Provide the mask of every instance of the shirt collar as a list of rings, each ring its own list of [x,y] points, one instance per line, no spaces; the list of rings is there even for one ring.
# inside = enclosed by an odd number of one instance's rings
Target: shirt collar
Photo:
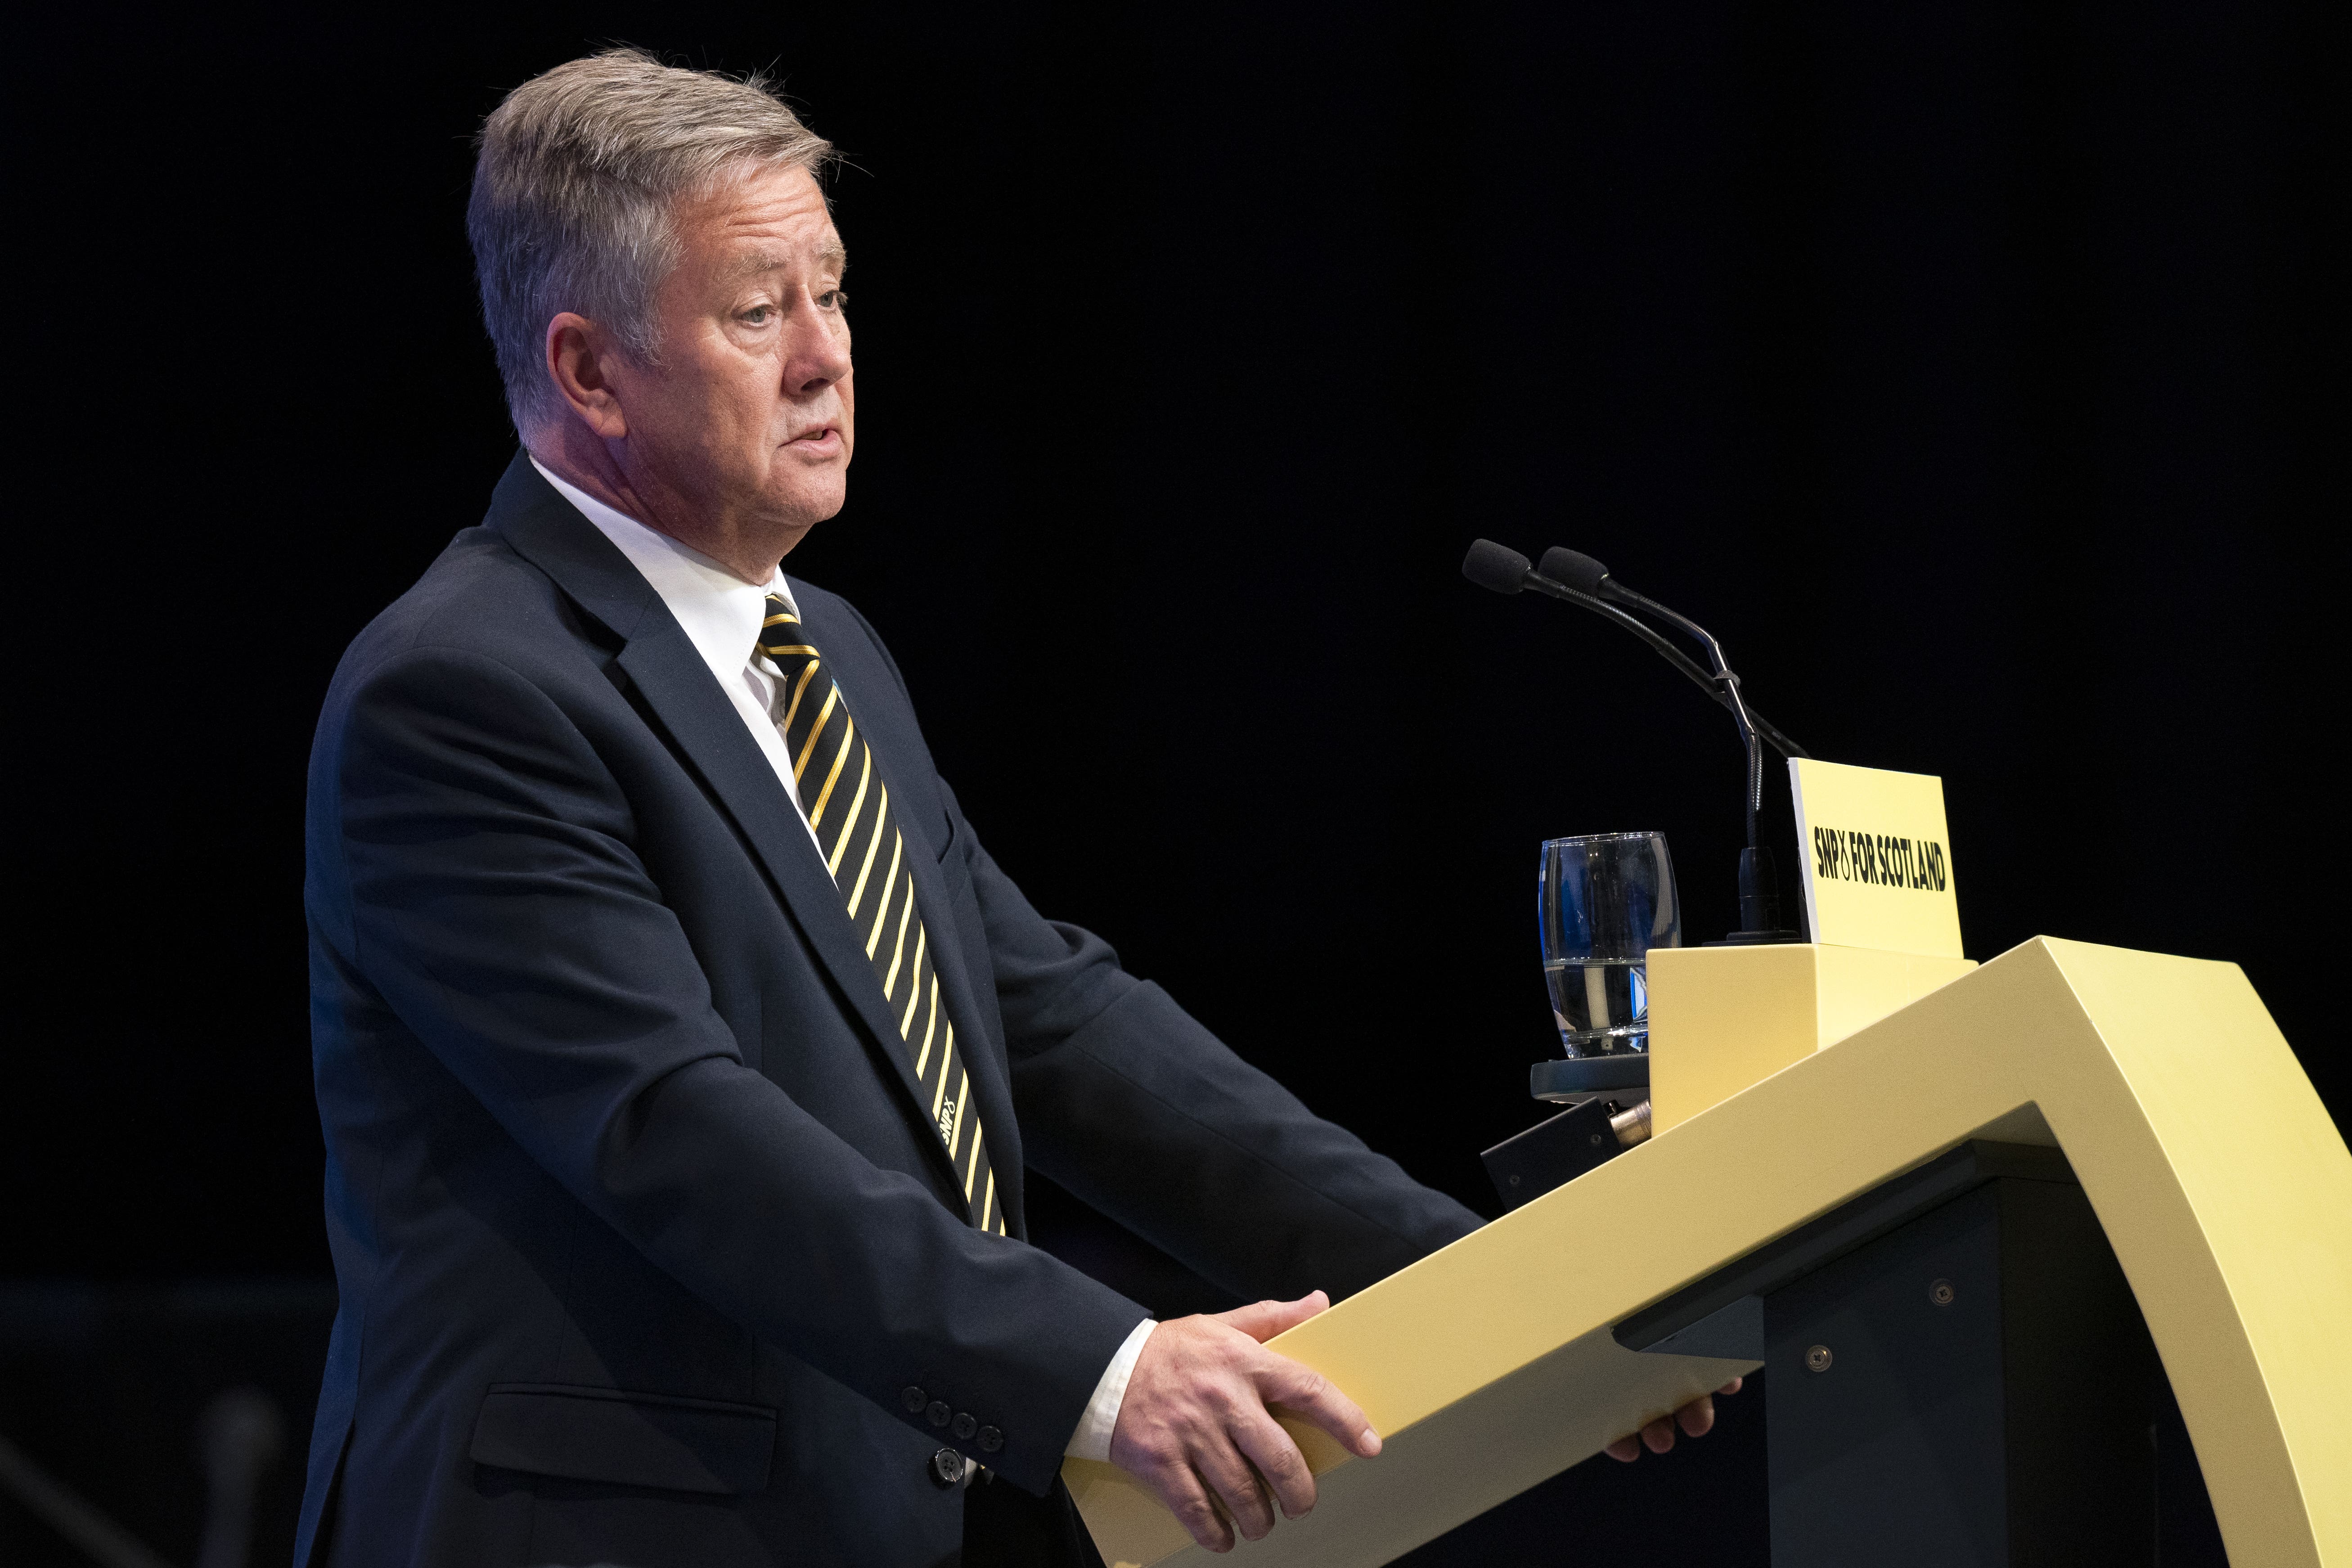
[[[780,567],[766,585],[750,584],[706,555],[613,508],[553,473],[534,456],[530,461],[539,473],[617,547],[652,586],[715,675],[725,684],[751,662],[765,614],[765,595],[777,595],[797,614],[797,607]]]

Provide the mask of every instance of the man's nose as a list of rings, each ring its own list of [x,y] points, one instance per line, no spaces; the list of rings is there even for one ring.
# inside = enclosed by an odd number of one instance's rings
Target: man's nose
[[[852,364],[850,350],[835,322],[811,301],[802,302],[793,352],[786,367],[786,391],[796,396],[812,395],[849,374]]]

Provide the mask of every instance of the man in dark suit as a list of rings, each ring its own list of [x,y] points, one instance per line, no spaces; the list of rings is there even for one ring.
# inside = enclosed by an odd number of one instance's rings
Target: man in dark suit
[[[782,557],[842,503],[855,427],[842,247],[814,175],[829,151],[763,89],[614,50],[521,87],[486,125],[469,217],[488,323],[523,444],[488,510],[346,654],[324,706],[310,767],[307,845],[316,1080],[329,1156],[327,1214],[342,1298],[313,1439],[299,1552],[332,1563],[949,1563],[972,1479],[1045,1495],[1066,1452],[1112,1459],[1150,1483],[1203,1543],[1221,1550],[1312,1505],[1313,1481],[1269,1405],[1307,1417],[1366,1457],[1379,1442],[1345,1394],[1258,1342],[1478,1224],[1246,1066],[1091,934],[1040,918],[991,858],[933,765],[899,673],[869,625],[842,599],[781,574]],[[1034,1166],[1237,1292],[1294,1300],[1170,1323],[1024,1242],[1024,1168]]]

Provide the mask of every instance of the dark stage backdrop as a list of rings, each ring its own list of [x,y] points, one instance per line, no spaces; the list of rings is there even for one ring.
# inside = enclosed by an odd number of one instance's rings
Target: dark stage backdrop
[[[479,512],[511,447],[460,230],[472,129],[510,85],[605,39],[641,42],[688,63],[770,69],[849,158],[834,195],[850,248],[862,422],[850,503],[789,564],[856,601],[889,639],[971,819],[1042,910],[1098,930],[1247,1056],[1427,1181],[1493,1212],[1475,1151],[1535,1121],[1525,1068],[1552,1047],[1530,905],[1540,837],[1631,827],[1669,835],[1696,941],[1732,925],[1740,761],[1730,722],[1632,640],[1559,606],[1480,594],[1456,574],[1470,537],[1582,547],[1722,635],[1762,710],[1821,757],[1944,776],[1968,951],[1981,960],[2040,932],[2242,963],[2340,1121],[2352,1103],[2336,998],[2341,830],[2325,756],[2343,725],[2333,538],[2345,522],[2343,74],[2312,5],[1702,2],[1681,6],[947,7],[606,5],[213,20],[52,7],[9,51],[18,342],[12,493],[14,1043],[8,1058],[8,1275],[149,1279],[323,1270],[299,901],[302,771],[315,710],[342,646]],[[1755,1445],[1737,1436],[1578,1495],[1643,1500],[1624,1538],[1754,1549]]]

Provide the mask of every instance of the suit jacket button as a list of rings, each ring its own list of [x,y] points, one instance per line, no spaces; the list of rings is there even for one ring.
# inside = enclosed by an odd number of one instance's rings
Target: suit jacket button
[[[945,1402],[935,1400],[929,1403],[924,1413],[928,1421],[934,1426],[945,1426],[950,1420],[951,1414],[950,1408]]]
[[[994,1426],[989,1426],[979,1428],[977,1442],[982,1450],[992,1453],[1002,1448],[1004,1439],[1001,1430]]]
[[[921,1412],[927,1402],[927,1394],[920,1386],[910,1385],[902,1390],[901,1400],[909,1414]]]
[[[977,1424],[975,1418],[968,1413],[959,1413],[954,1416],[951,1429],[954,1436],[959,1440],[967,1439],[972,1436]]]
[[[961,1481],[966,1463],[964,1456],[952,1447],[942,1447],[933,1455],[927,1468],[927,1472],[935,1484],[943,1489],[954,1488]]]

